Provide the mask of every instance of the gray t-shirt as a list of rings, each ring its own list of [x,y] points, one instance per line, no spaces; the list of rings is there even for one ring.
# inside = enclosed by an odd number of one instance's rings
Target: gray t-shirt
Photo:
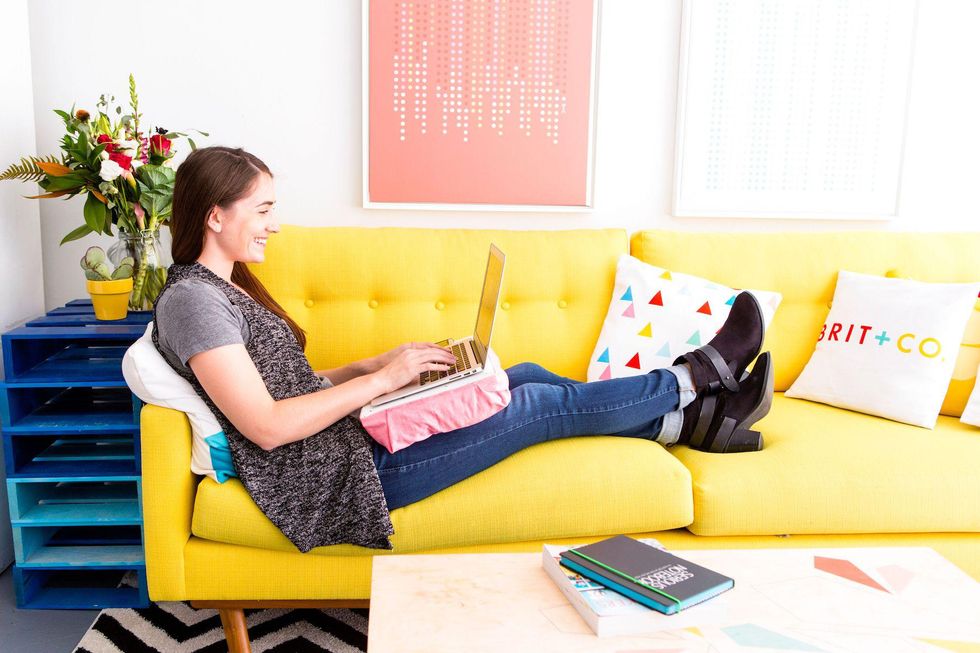
[[[241,310],[229,301],[228,297],[213,285],[197,279],[186,279],[174,284],[158,298],[156,308],[157,325],[160,349],[169,362],[180,369],[192,373],[186,362],[196,354],[226,345],[247,344],[251,337],[250,327]],[[324,388],[333,386],[330,380],[321,376],[321,382]]]

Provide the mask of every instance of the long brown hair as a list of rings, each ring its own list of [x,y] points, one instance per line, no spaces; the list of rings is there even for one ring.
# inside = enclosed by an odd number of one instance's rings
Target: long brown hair
[[[208,216],[214,207],[227,208],[247,194],[261,173],[273,175],[264,162],[240,148],[214,146],[198,149],[190,153],[177,169],[174,188],[170,226],[172,234],[172,259],[179,264],[193,264],[201,255],[205,240],[205,229]],[[243,289],[256,301],[284,320],[293,332],[301,347],[305,350],[306,334],[275,300],[261,283],[242,262],[235,261],[230,279]]]

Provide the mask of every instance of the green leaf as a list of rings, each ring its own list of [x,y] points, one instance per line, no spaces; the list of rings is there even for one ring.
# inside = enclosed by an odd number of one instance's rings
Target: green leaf
[[[105,205],[100,202],[94,195],[89,194],[86,200],[83,210],[86,225],[94,232],[98,233],[103,231],[107,222]]]
[[[162,212],[169,209],[172,202],[172,192],[167,190],[156,189],[141,193],[140,203],[150,215],[158,215]]]
[[[93,232],[87,223],[72,231],[61,240],[60,245],[79,239]]]
[[[188,141],[192,150],[193,151],[197,149],[196,145],[193,139],[192,139],[188,137]]]
[[[86,179],[82,175],[75,173],[55,177],[48,177],[42,187],[48,191],[73,190],[85,185]]]
[[[159,165],[154,165],[148,164],[139,168],[138,174],[140,178],[150,190],[155,189],[160,186],[165,186],[174,180],[174,171]]]
[[[133,266],[129,264],[125,264],[121,263],[111,274],[111,279],[115,280],[129,278],[133,276]]]
[[[20,164],[12,164],[4,171],[0,175],[0,180],[11,179],[20,179],[24,181],[33,181],[40,182],[46,177],[46,173],[37,165],[38,161],[42,162],[61,163],[55,155],[40,157],[22,157]]]

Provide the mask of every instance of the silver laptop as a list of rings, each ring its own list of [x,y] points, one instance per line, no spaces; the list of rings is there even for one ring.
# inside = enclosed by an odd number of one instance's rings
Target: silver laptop
[[[428,371],[421,373],[416,380],[402,388],[375,398],[369,405],[378,406],[405,397],[418,394],[484,372],[492,335],[494,320],[502,284],[505,260],[504,252],[491,243],[475,327],[473,335],[458,340],[450,338],[437,343],[451,350],[456,357],[456,363],[446,371]]]

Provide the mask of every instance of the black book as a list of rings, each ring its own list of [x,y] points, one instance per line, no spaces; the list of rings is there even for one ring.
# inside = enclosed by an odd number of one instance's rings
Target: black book
[[[711,598],[733,587],[733,579],[627,537],[622,535],[560,553],[562,564],[605,586],[666,614],[671,614]]]

